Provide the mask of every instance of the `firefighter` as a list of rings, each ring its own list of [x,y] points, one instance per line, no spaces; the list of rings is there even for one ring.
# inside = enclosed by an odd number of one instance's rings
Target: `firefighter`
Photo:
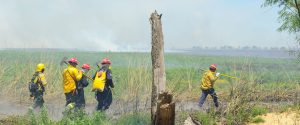
[[[74,108],[76,96],[77,96],[77,91],[76,86],[79,80],[80,81],[82,77],[82,71],[79,71],[76,67],[78,64],[78,62],[76,58],[71,58],[68,62],[69,64],[67,68],[63,70],[63,88],[66,99],[66,104],[67,108]]]
[[[34,97],[34,103],[32,107],[34,108],[41,107],[43,106],[44,102],[43,96],[45,91],[45,87],[47,84],[44,72],[45,70],[45,65],[43,63],[39,63],[36,67],[36,71],[33,76],[29,85],[30,95],[30,97]]]
[[[108,109],[112,102],[112,92],[111,88],[114,88],[114,86],[112,78],[111,63],[109,59],[108,58],[104,58],[101,62],[101,66],[99,70],[97,71],[96,72],[94,78],[93,76],[94,81],[93,85],[93,89],[92,89],[95,93],[95,97],[98,102],[97,109],[98,110],[103,111],[107,109]]]
[[[77,91],[76,103],[76,107],[80,109],[81,108],[85,108],[85,101],[84,92],[84,88],[88,86],[89,84],[87,76],[83,75],[80,81],[78,82],[76,87]],[[82,65],[82,69],[81,71],[85,74],[87,74],[90,69],[90,65],[88,64],[84,64]]]
[[[215,105],[215,107],[218,107],[219,106],[218,101],[218,99],[214,89],[214,85],[215,81],[219,78],[220,73],[216,72],[217,68],[217,65],[216,64],[212,64],[211,66],[210,64],[209,70],[204,73],[202,78],[201,85],[202,94],[200,98],[199,105],[201,107],[202,107],[206,99],[207,95],[211,95],[213,99],[213,101]]]

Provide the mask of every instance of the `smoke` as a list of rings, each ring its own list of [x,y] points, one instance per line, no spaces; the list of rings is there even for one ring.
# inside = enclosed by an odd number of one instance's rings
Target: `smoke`
[[[111,35],[113,34],[108,34],[101,37],[101,36],[94,35],[90,33],[86,32],[87,33],[82,33],[84,34],[84,38],[86,42],[91,44],[86,44],[84,47],[83,45],[81,49],[88,50],[88,49],[102,51],[117,51],[119,50],[119,46],[116,44],[112,42],[112,37]]]
[[[162,21],[166,48],[186,48],[196,46],[215,46],[230,45],[234,46],[251,45],[261,46],[262,45],[283,45],[289,35],[277,33],[276,28],[280,25],[276,22],[277,10],[264,11],[260,6],[260,1],[247,1],[233,2],[213,0],[212,1],[196,0],[177,1],[169,0],[158,0],[150,1],[130,0],[126,1],[120,0],[115,1],[93,0],[88,1],[74,0],[53,0],[49,1],[37,0],[11,0],[7,1],[0,1],[0,48],[74,48],[96,50],[106,51],[149,50],[151,41],[151,27],[149,21],[150,14],[155,10],[163,14]]]

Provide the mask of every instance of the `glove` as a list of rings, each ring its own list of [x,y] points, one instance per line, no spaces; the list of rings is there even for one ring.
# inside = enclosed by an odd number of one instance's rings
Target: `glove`
[[[216,77],[219,77],[220,75],[221,74],[217,72],[216,75]]]
[[[73,96],[74,94],[74,96],[78,94],[78,93],[77,89],[74,89],[72,93]]]

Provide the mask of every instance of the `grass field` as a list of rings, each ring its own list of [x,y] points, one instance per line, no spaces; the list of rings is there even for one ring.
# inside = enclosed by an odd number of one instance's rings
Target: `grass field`
[[[181,53],[166,53],[165,59],[167,82],[167,90],[173,93],[176,102],[185,101],[197,102],[201,92],[199,87],[202,73],[198,68],[206,68],[211,64],[216,63],[218,66],[218,72],[240,77],[239,81],[224,77],[222,77],[218,80],[215,86],[218,95],[225,112],[220,115],[233,123],[239,123],[247,121],[251,114],[245,113],[258,102],[271,103],[283,102],[286,104],[299,104],[300,92],[299,74],[300,66],[296,60],[292,59],[281,59],[249,57],[211,56],[205,56],[189,55]],[[4,50],[0,52],[0,90],[1,96],[10,101],[28,102],[28,94],[27,84],[31,78],[34,72],[36,64],[41,62],[46,64],[46,75],[48,83],[46,90],[45,100],[47,101],[59,99],[63,100],[64,98],[62,87],[62,75],[61,73],[65,66],[60,66],[60,62],[63,57],[77,57],[80,64],[89,63],[96,69],[95,63],[100,61],[102,58],[107,57],[112,61],[112,66],[113,78],[115,83],[114,94],[114,100],[118,100],[123,105],[133,105],[127,110],[130,112],[149,112],[152,76],[151,67],[151,58],[149,53],[120,53],[88,52],[73,52],[31,51],[12,51]],[[86,89],[86,98],[88,103],[95,104],[94,93],[90,92],[91,84]],[[88,75],[93,75],[95,71],[91,70]],[[235,119],[237,115],[246,117]],[[212,113],[208,118],[216,115]],[[197,116],[202,117],[199,113]]]

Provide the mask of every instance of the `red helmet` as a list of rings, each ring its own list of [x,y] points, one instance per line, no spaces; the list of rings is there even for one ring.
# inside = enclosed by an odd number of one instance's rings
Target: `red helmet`
[[[209,69],[212,70],[216,70],[217,69],[217,65],[215,64],[211,64],[213,65],[210,65]]]
[[[78,64],[78,62],[77,58],[72,58],[67,62],[72,63]]]
[[[88,64],[83,64],[82,67],[84,69],[90,70],[90,65]]]
[[[108,58],[104,58],[101,62],[101,64],[111,64],[110,60]]]

